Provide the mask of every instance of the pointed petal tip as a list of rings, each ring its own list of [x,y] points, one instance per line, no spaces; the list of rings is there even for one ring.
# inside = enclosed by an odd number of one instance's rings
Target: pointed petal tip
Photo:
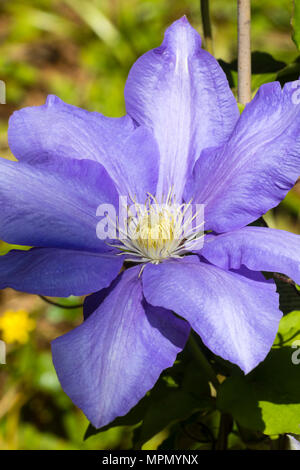
[[[51,94],[47,96],[45,104],[47,106],[51,106],[62,102],[62,100],[60,98],[53,94]]]
[[[239,361],[239,363],[236,362],[236,363],[240,369],[241,369],[245,376],[246,375],[247,375],[258,366],[259,363],[251,364],[244,362]]]
[[[184,15],[180,18],[178,18],[180,19],[176,21],[179,22],[183,24],[187,24],[190,25],[189,21],[186,15]]]
[[[184,44],[188,45],[189,43],[191,49],[196,49],[201,47],[201,37],[197,31],[191,25],[186,15],[185,15],[180,18],[176,20],[166,29],[164,38],[163,45],[176,49],[181,48]]]

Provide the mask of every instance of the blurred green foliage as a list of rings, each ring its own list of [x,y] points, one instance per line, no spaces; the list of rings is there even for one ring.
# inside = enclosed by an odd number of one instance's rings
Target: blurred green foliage
[[[123,94],[125,80],[132,63],[145,51],[160,44],[165,28],[174,20],[186,14],[194,27],[202,33],[199,0],[27,0],[1,0],[0,5],[0,79],[7,83],[7,105],[0,105],[0,156],[12,158],[7,143],[8,118],[13,111],[23,106],[43,104],[48,94],[53,93],[69,103],[112,116],[122,115],[125,110]],[[37,328],[31,333],[31,341],[23,346],[9,345],[6,365],[0,365],[0,449],[125,449],[131,446],[132,438],[145,448],[172,448],[175,444],[191,448],[193,440],[188,436],[197,434],[198,447],[214,436],[221,414],[215,410],[201,417],[201,423],[196,422],[193,416],[195,405],[193,397],[189,396],[192,417],[184,408],[177,408],[179,417],[185,417],[185,433],[170,416],[158,392],[155,396],[157,413],[163,410],[166,428],[162,429],[154,420],[146,418],[134,431],[132,424],[138,425],[139,420],[122,424],[83,440],[88,423],[82,413],[74,407],[59,385],[51,360],[50,341],[80,323],[82,314],[80,309],[63,309],[48,305],[33,297],[8,291],[0,294],[0,314],[13,305],[28,309],[37,320]],[[291,29],[292,2],[288,0],[252,0],[252,49],[270,54],[273,58],[264,72],[254,73],[252,83],[254,92],[261,83],[279,78],[277,72],[285,68],[298,72],[298,64],[289,65],[297,59],[298,51],[292,40]],[[229,65],[236,57],[237,46],[236,21],[236,0],[212,0],[211,5],[215,55]],[[300,191],[295,188],[277,209],[267,214],[266,219],[270,226],[300,233],[299,210]],[[187,375],[184,392],[172,388],[172,381],[167,383],[170,403],[180,403],[180,393],[189,394],[191,376]],[[229,445],[233,448],[244,448],[233,427]],[[233,62],[229,68],[233,89],[237,86]],[[0,246],[1,255],[10,248],[3,242]],[[81,299],[67,299],[67,305],[77,303]],[[224,389],[224,409],[228,408]],[[298,35],[294,34],[295,43],[299,44]],[[207,429],[212,429],[212,436],[207,436]],[[260,435],[260,449],[265,444]],[[146,442],[153,433],[158,436]],[[299,11],[293,22],[299,21]],[[241,413],[237,403],[236,414]]]
[[[173,21],[184,14],[188,16],[192,24],[201,32],[201,24],[199,0],[39,0],[31,1],[13,0],[2,0],[0,7],[1,41],[0,48],[0,77],[7,82],[7,104],[17,107],[27,104],[37,104],[42,102],[48,93],[57,93],[62,99],[108,115],[121,115],[124,111],[123,89],[127,74],[134,60],[148,49],[156,46],[161,42],[165,28]],[[292,42],[290,21],[292,5],[289,0],[253,0],[252,45],[253,50],[262,50],[273,55],[278,60],[290,61],[298,54]],[[214,0],[211,4],[213,26],[215,55],[229,62],[236,57],[236,1]]]

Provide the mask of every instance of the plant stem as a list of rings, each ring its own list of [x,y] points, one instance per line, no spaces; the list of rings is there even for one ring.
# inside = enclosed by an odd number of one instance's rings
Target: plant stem
[[[64,309],[75,309],[82,308],[83,306],[83,302],[82,304],[70,305],[64,305],[51,300],[44,296],[40,295],[39,296],[40,298],[47,303],[54,306]]]
[[[244,105],[251,100],[251,0],[238,0],[237,4],[238,12],[238,102]]]
[[[196,341],[192,333],[189,339],[189,345],[192,351],[194,356],[202,369],[206,372],[207,376],[214,387],[217,390],[220,384],[216,375],[211,365],[201,350]]]
[[[216,450],[225,450],[227,449],[228,437],[232,429],[233,423],[233,421],[232,416],[226,413],[221,413],[219,432],[216,446]]]
[[[210,0],[200,0],[200,5],[202,21],[203,29],[203,33],[205,45],[206,50],[210,53],[213,54],[213,45],[212,30],[210,18],[209,1]]]

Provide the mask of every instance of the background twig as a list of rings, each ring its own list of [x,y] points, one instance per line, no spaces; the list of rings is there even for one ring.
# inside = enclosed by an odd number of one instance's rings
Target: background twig
[[[251,100],[251,29],[251,0],[238,0],[238,71],[238,102],[244,105]]]
[[[200,5],[202,21],[203,29],[203,35],[205,44],[205,48],[209,53],[213,54],[213,47],[212,30],[210,18],[209,1],[210,0],[200,0]]]

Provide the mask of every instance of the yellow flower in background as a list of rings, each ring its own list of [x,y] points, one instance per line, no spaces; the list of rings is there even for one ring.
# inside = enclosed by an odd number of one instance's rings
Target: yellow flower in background
[[[20,342],[18,343],[24,344],[28,341],[29,337],[29,333],[35,328],[35,321],[29,317],[29,313],[24,310],[12,311],[14,310],[6,310],[0,318],[0,330],[2,330],[2,339],[7,343]]]

